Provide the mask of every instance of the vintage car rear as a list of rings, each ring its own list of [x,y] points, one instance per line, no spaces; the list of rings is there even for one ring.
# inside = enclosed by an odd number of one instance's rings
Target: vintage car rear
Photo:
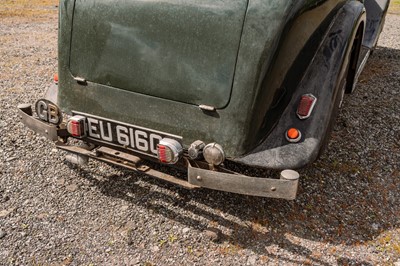
[[[76,155],[79,163],[88,157],[138,170],[190,188],[205,187],[244,194],[293,199],[296,195],[299,175],[294,171],[282,171],[280,178],[250,177],[233,172],[225,167],[225,161],[236,162],[255,167],[278,169],[299,168],[315,160],[324,146],[344,91],[351,91],[366,58],[376,42],[389,1],[360,1],[320,0],[309,1],[287,0],[257,1],[248,0],[154,1],[61,0],[60,4],[59,25],[59,58],[58,85],[50,88],[46,98],[37,102],[35,109],[40,121],[32,117],[30,105],[19,106],[24,123],[58,143],[58,147]],[[188,180],[181,180],[145,166],[145,159],[188,168]],[[86,149],[68,144],[68,138],[77,138],[88,144]],[[367,20],[364,8],[369,5],[374,13],[373,19]],[[365,37],[365,26],[369,22],[374,30]]]

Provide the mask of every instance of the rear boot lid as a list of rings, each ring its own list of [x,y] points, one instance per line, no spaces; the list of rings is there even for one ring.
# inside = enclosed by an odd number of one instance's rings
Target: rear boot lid
[[[208,105],[218,108],[223,108],[228,104],[230,97],[241,34],[248,0],[198,0],[165,0],[161,1],[125,0],[76,0],[74,9],[70,61],[70,70],[73,76],[83,78],[88,81],[120,89],[195,105]]]

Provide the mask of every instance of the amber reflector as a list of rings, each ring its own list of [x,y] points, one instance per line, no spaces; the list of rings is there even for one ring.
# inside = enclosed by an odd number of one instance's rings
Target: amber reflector
[[[296,128],[292,128],[287,131],[287,135],[289,139],[297,139],[300,135],[300,133]]]

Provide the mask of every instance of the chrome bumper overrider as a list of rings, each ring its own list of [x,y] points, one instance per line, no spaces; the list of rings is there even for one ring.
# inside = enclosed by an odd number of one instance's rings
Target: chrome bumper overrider
[[[287,175],[282,172],[280,179],[253,177],[232,173],[216,171],[196,167],[188,160],[184,161],[188,170],[188,179],[184,180],[156,170],[147,165],[145,161],[134,155],[106,147],[100,147],[90,150],[80,147],[67,145],[61,142],[56,142],[57,148],[69,152],[111,164],[116,165],[147,174],[154,177],[170,182],[189,189],[201,188],[201,187],[240,194],[264,197],[279,198],[291,200],[296,198],[299,178],[297,173],[292,170],[293,176]],[[48,124],[37,119],[32,116],[32,110],[30,105],[19,105],[18,110],[22,123],[34,131],[53,141],[57,141],[63,133],[57,126]]]

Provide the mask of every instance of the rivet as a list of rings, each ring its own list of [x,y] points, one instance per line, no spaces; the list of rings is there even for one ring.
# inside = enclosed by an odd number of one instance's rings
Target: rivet
[[[203,180],[202,179],[201,176],[197,176],[196,180],[197,179],[199,181]]]
[[[272,186],[271,191],[276,191],[276,187],[273,187]]]

